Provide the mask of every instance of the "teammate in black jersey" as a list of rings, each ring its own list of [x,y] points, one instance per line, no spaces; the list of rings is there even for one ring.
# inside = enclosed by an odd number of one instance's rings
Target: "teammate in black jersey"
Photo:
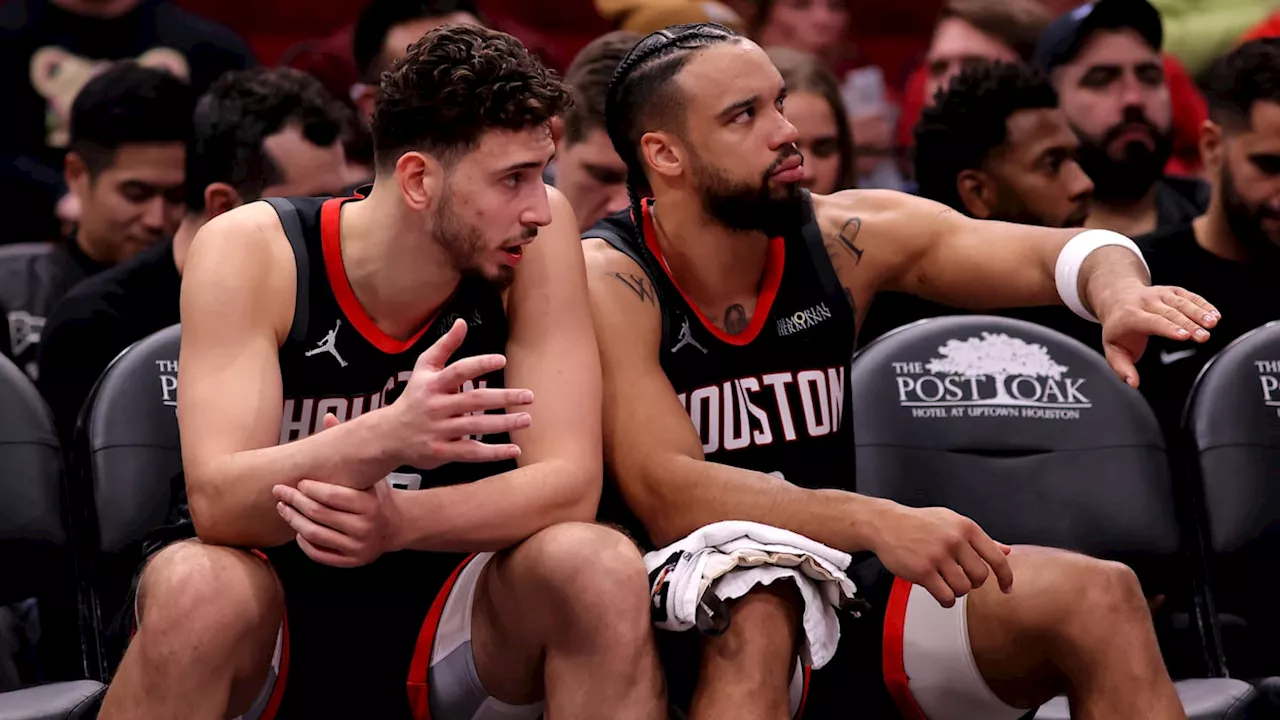
[[[644,564],[632,542],[594,523],[601,479],[599,371],[575,216],[563,197],[540,180],[553,149],[548,123],[567,103],[567,90],[515,38],[479,27],[449,26],[430,32],[383,78],[373,127],[378,175],[367,198],[269,200],[230,211],[201,230],[189,253],[183,285],[179,417],[191,513],[200,538],[171,545],[148,561],[140,582],[137,632],[105,702],[102,718],[280,717],[469,720],[530,718],[657,718],[665,715],[662,682],[649,628]]]
[[[859,318],[878,290],[898,290],[972,309],[1077,301],[1077,312],[1101,317],[1107,359],[1119,375],[1136,385],[1134,362],[1150,335],[1203,340],[1217,313],[1205,300],[1179,289],[1151,287],[1137,247],[1121,236],[971,220],[934,202],[884,191],[849,191],[823,197],[803,193],[795,129],[786,121],[784,83],[760,47],[714,24],[670,27],[641,41],[614,76],[608,112],[611,138],[630,169],[634,207],[584,233],[588,278],[602,358],[606,463],[624,498],[659,548],[717,520],[749,520],[789,529],[845,551],[875,553],[851,573],[874,610],[846,623],[837,657],[798,692],[796,595],[775,587],[753,591],[735,606],[727,633],[665,657],[672,700],[689,704],[692,718],[785,718],[804,702],[809,718],[885,717],[1013,720],[1059,692],[1069,694],[1076,718],[1176,718],[1183,712],[1160,655],[1147,606],[1133,572],[1123,566],[1052,549],[1002,546],[968,519],[941,508],[916,509],[852,493],[854,466],[843,420],[847,396],[844,374]],[[698,633],[666,634],[676,645]],[[698,677],[696,689],[680,687],[686,677]],[[1060,297],[1054,271],[1065,275]]]

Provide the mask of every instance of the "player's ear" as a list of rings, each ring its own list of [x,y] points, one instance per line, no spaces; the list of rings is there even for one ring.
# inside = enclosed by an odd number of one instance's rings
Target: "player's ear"
[[[564,138],[564,119],[560,116],[555,116],[549,120],[548,126],[552,140],[558,151]]]
[[[668,177],[676,177],[687,170],[686,163],[687,155],[685,150],[676,138],[666,133],[660,132],[650,132],[643,135],[640,141],[641,156],[649,167],[660,175]]]
[[[969,215],[979,219],[989,219],[993,213],[994,205],[994,192],[989,180],[985,174],[978,170],[964,169],[958,175],[956,181],[956,188],[960,199]]]
[[[91,174],[83,158],[76,151],[68,151],[64,158],[64,179],[69,189],[78,196],[84,197],[87,193],[92,180]]]
[[[1220,175],[1225,150],[1223,132],[1222,127],[1211,120],[1206,119],[1201,126],[1199,141],[1199,147],[1208,177],[1216,180]]]
[[[434,156],[416,151],[404,152],[396,162],[395,175],[405,201],[412,210],[424,210],[430,207],[441,194],[444,181],[444,169]]]
[[[238,192],[227,183],[215,182],[205,187],[204,194],[205,213],[210,219],[241,204],[242,200]]]

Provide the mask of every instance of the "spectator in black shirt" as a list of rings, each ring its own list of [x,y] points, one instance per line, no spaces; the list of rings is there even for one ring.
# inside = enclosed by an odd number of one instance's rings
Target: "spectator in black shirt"
[[[318,81],[296,70],[280,69],[231,72],[215,83],[196,105],[193,136],[187,154],[186,214],[171,241],[160,242],[132,259],[80,285],[68,295],[45,326],[40,358],[40,389],[52,409],[62,440],[69,441],[82,405],[101,372],[119,352],[148,335],[178,322],[180,275],[188,248],[198,230],[210,219],[242,203],[270,196],[338,194],[344,184],[344,157],[340,136],[345,110],[330,97]]]
[[[112,266],[173,233],[181,219],[185,148],[190,132],[194,98],[188,85],[165,71],[120,62],[88,83],[77,97],[71,112],[71,138],[65,166],[66,181],[80,203],[80,220],[73,234],[60,243],[0,247],[0,302],[6,307],[15,360],[35,379],[38,348],[45,320],[70,288],[83,279]]]
[[[1163,28],[1159,12],[1146,0],[1097,0],[1060,16],[1043,32],[1036,49],[1036,61],[1048,72],[1061,99],[1061,106],[1081,141],[1080,164],[1096,184],[1088,226],[1109,229],[1133,237],[1187,222],[1204,211],[1208,198],[1208,185],[1196,179],[1166,177],[1163,172],[1173,150],[1172,105],[1161,55]]]
[[[1053,87],[1041,73],[1021,64],[986,62],[964,69],[924,112],[915,132],[916,151],[915,170],[921,196],[940,202],[971,217],[1051,227],[1081,227],[1087,217],[1093,184],[1075,160],[1079,142],[1067,122]],[[863,345],[891,329],[925,318],[966,312],[902,293],[881,293],[872,304],[858,336]],[[993,313],[1035,322],[1061,331],[1101,351],[1101,326],[1082,319],[1066,307],[1013,308]]]
[[[152,68],[166,69],[190,83],[198,96],[222,73],[256,64],[247,44],[230,30],[175,6],[167,0],[0,0],[0,95],[5,101],[5,132],[0,135],[0,214],[7,218],[5,237],[0,242],[25,242],[55,238],[54,202],[67,191],[62,181],[63,156],[67,148],[70,109],[79,91],[93,76],[114,61],[132,60]]]
[[[1218,308],[1222,316],[1206,343],[1196,345],[1168,342],[1153,338],[1139,365],[1140,387],[1168,432],[1178,429],[1181,412],[1196,376],[1213,355],[1242,334],[1269,321],[1280,320],[1280,298],[1275,289],[1280,270],[1280,37],[1249,42],[1218,61],[1208,74],[1209,121],[1202,130],[1200,147],[1215,186],[1208,211],[1193,222],[1140,241],[1151,270],[1153,283],[1178,285],[1198,294]]]

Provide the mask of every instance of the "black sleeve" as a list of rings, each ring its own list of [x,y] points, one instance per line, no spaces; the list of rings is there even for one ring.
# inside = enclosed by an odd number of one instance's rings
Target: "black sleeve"
[[[115,330],[119,321],[114,313],[86,308],[79,302],[62,303],[48,320],[43,331],[38,360],[38,386],[53,414],[60,440],[66,448],[72,440],[80,410],[101,373],[122,348],[116,346],[121,333]]]

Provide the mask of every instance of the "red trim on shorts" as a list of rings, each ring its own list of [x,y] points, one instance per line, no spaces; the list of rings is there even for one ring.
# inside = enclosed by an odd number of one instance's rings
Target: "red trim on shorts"
[[[883,626],[882,656],[884,683],[898,710],[906,720],[928,720],[917,704],[911,692],[904,664],[904,634],[906,615],[912,584],[900,578],[895,578],[888,601]]]
[[[461,572],[477,555],[472,553],[451,574],[438,592],[422,625],[411,661],[407,683],[407,691],[413,720],[431,720],[428,683],[432,652],[435,638],[446,602]]]
[[[258,720],[274,720],[284,697],[289,666],[290,650],[290,636],[286,605],[282,610],[282,623],[281,656],[280,663],[268,702]],[[252,548],[249,552],[265,562],[274,574],[274,570],[268,557],[262,551]]]
[[[808,665],[803,665],[803,674],[802,697],[797,711],[793,720],[802,720],[807,704],[807,698],[811,684],[811,676],[812,668]]]
[[[705,328],[721,341],[736,346],[744,346],[750,344],[763,328],[781,283],[785,261],[785,241],[779,237],[771,238],[767,253],[764,274],[754,313],[746,329],[737,335],[728,334],[708,319],[679,286],[671,272],[659,245],[650,209],[652,201],[642,204],[644,239],[647,247],[658,261],[673,284]]]
[[[392,337],[381,330],[360,303],[351,286],[344,267],[342,258],[340,220],[342,203],[360,198],[352,197],[330,198],[323,203],[321,213],[321,240],[324,263],[330,286],[342,312],[363,337],[384,353],[399,354],[411,348],[421,337],[436,319],[435,314],[416,332],[409,338],[401,340]]]
[[[290,660],[290,634],[286,608],[282,614],[282,624],[283,630],[281,644],[281,658],[275,682],[267,704],[258,720],[273,720],[279,711],[285,692]]]

